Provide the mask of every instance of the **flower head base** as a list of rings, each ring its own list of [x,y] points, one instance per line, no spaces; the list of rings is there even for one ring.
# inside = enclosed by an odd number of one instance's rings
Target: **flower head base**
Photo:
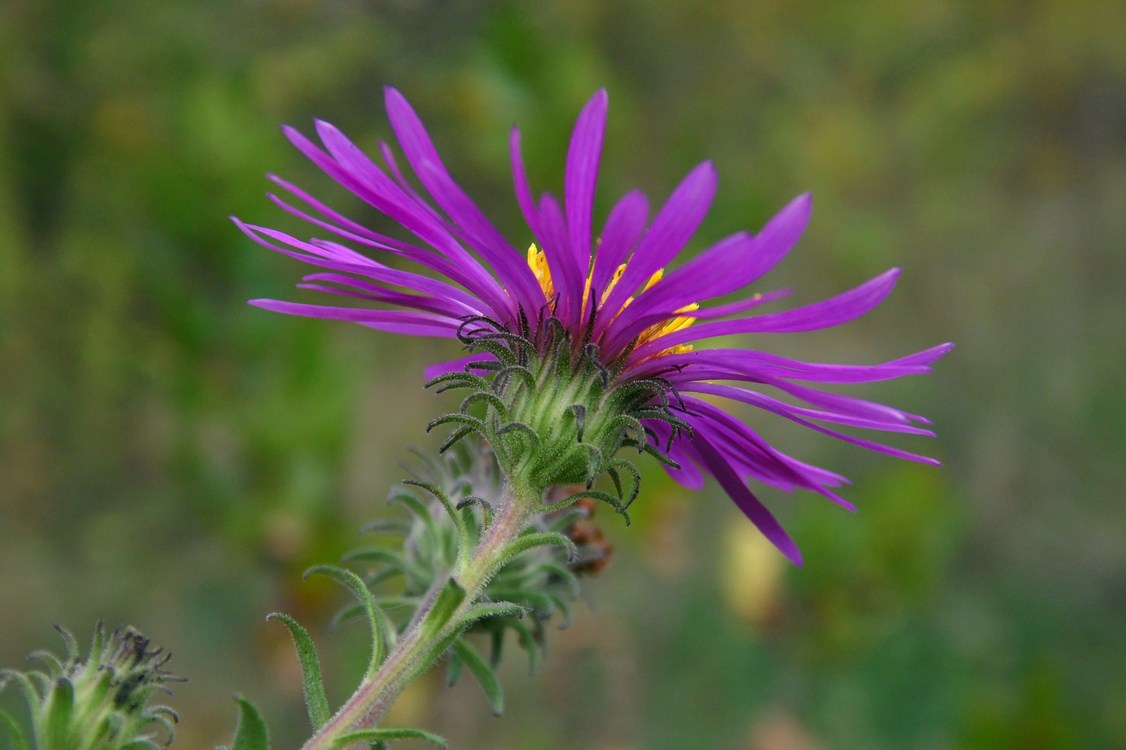
[[[671,464],[671,460],[650,443],[643,420],[664,423],[672,436],[690,427],[676,415],[668,394],[673,388],[659,377],[621,381],[617,371],[606,368],[594,343],[577,348],[570,334],[555,316],[539,320],[532,325],[523,321],[519,335],[482,316],[467,319],[459,330],[459,337],[471,352],[489,354],[490,360],[472,365],[488,377],[466,371],[444,374],[428,382],[443,389],[468,388],[473,392],[463,400],[460,412],[434,420],[429,428],[450,423],[458,426],[441,450],[471,434],[480,435],[492,448],[503,474],[525,484],[534,495],[542,496],[548,488],[561,485],[583,485],[587,489],[557,503],[560,507],[582,495],[606,500],[623,514],[639,492],[638,470],[615,456],[623,446],[633,446]],[[618,497],[590,490],[592,483],[606,471],[612,476]],[[484,413],[477,417],[470,412],[476,404],[482,404]],[[628,474],[630,491],[623,492],[622,473]]]
[[[787,290],[750,293],[735,302],[709,303],[753,285],[786,256],[802,234],[812,207],[808,194],[790,202],[756,234],[735,232],[669,272],[664,271],[687,245],[710,207],[718,179],[709,161],[691,170],[650,222],[648,199],[634,190],[615,203],[599,232],[594,226],[593,201],[608,106],[606,92],[597,92],[579,114],[566,159],[564,197],[534,196],[525,172],[517,129],[510,138],[515,194],[535,245],[527,254],[505,239],[450,176],[417,115],[398,91],[386,90],[387,112],[406,160],[429,197],[412,185],[387,144],[381,144],[382,166],[369,158],[329,123],[316,123],[323,148],[292,129],[284,131],[297,148],[340,184],[405,228],[411,239],[387,236],[356,223],[286,181],[272,178],[303,207],[272,197],[279,206],[334,236],[306,241],[272,229],[235,222],[259,244],[323,269],[306,277],[304,287],[374,303],[373,307],[336,307],[256,299],[252,304],[283,313],[344,320],[395,333],[460,339],[470,356],[429,368],[432,383],[473,388],[460,413],[435,421],[456,426],[452,442],[477,431],[490,442],[508,478],[542,489],[552,484],[587,484],[601,472],[627,470],[615,464],[617,449],[632,444],[664,458],[665,469],[682,485],[697,490],[710,474],[754,524],[794,563],[802,560],[798,548],[747,485],[752,479],[785,491],[807,488],[850,510],[853,506],[834,492],[846,478],[788,456],[760,437],[751,427],[712,402],[716,397],[746,404],[860,447],[931,464],[935,460],[838,430],[834,427],[930,435],[925,418],[877,403],[820,390],[820,384],[872,382],[923,373],[951,347],[948,343],[882,364],[863,366],[800,362],[751,348],[697,348],[697,342],[740,334],[793,333],[839,326],[872,310],[891,292],[899,273],[896,268],[829,300],[764,314],[756,309],[787,295]],[[353,247],[415,263],[417,270],[400,270],[366,256]]]
[[[172,741],[177,714],[167,706],[147,706],[148,700],[155,691],[167,691],[164,683],[182,680],[163,669],[172,655],[159,648],[150,649],[150,641],[131,627],[119,627],[107,636],[103,624],[98,622],[87,658],[80,658],[75,638],[61,626],[57,628],[66,641],[67,655],[63,661],[46,651],[30,655],[45,664],[45,670],[22,673],[8,670],[0,671],[0,688],[8,681],[15,681],[22,689],[32,715],[34,745],[40,750],[138,750],[157,747],[156,738],[149,730],[155,726],[166,736],[163,745]]]

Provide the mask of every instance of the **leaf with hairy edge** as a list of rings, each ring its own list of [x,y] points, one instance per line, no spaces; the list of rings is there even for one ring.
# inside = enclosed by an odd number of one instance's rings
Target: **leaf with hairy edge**
[[[233,743],[230,750],[268,750],[269,744],[267,728],[256,708],[251,703],[241,696],[236,696],[240,711],[239,719]]]
[[[431,637],[445,628],[466,597],[466,591],[456,580],[450,577],[439,593],[433,605],[429,614],[423,623],[423,630]]]
[[[446,684],[451,687],[455,685],[459,679],[463,663],[460,658],[455,652],[451,652],[448,657],[447,661],[446,680]]]
[[[464,627],[483,619],[497,617],[509,617],[520,618],[528,612],[527,608],[511,602],[491,602],[475,605],[456,620],[458,627]]]
[[[44,728],[45,746],[49,748],[59,748],[68,747],[70,740],[69,736],[75,699],[75,690],[72,682],[66,678],[59,678],[49,696],[45,712],[46,719]]]
[[[458,550],[457,554],[460,568],[461,561],[469,554],[471,546],[470,532],[465,518],[460,512],[442,489],[431,483],[419,480],[404,480],[403,484],[418,487],[430,493],[440,502],[457,531],[458,537]]]
[[[515,631],[522,645],[528,653],[529,663],[529,673],[534,674],[538,667],[541,656],[541,647],[532,631],[522,621],[512,621],[506,624]]]
[[[388,503],[395,502],[402,504],[422,523],[431,539],[436,540],[440,537],[435,521],[426,504],[409,492],[398,488],[388,498]]]
[[[314,731],[318,730],[330,719],[330,711],[315,646],[307,630],[291,617],[283,613],[272,613],[265,618],[269,620],[278,619],[288,628],[297,651],[302,671],[304,693],[310,721]]]
[[[333,747],[342,747],[354,742],[364,742],[381,743],[388,740],[407,739],[420,739],[443,748],[448,746],[447,740],[439,736],[422,730],[405,728],[375,728],[356,731],[341,736],[335,740]]]
[[[6,729],[9,736],[12,750],[30,750],[26,737],[17,723],[10,715],[0,710],[0,726]]]
[[[370,625],[372,640],[372,649],[371,658],[365,674],[365,679],[369,678],[374,675],[383,659],[383,654],[385,642],[382,619],[377,612],[377,606],[371,593],[362,579],[354,573],[340,567],[329,565],[316,565],[311,567],[305,572],[305,576],[316,574],[322,574],[332,578],[350,590],[363,606]]]
[[[9,680],[13,681],[18,684],[25,697],[28,706],[33,708],[39,704],[41,700],[40,694],[36,689],[30,678],[23,673],[13,670],[0,670],[0,689],[6,686]]]
[[[505,547],[498,556],[502,565],[506,564],[518,555],[530,549],[541,546],[560,546],[567,550],[569,559],[573,559],[577,554],[577,550],[572,540],[560,533],[550,532],[535,532],[519,537]]]
[[[453,643],[453,649],[482,685],[491,704],[494,714],[498,716],[502,715],[504,710],[504,703],[503,692],[499,681],[494,671],[475,649],[463,640],[459,639]]]

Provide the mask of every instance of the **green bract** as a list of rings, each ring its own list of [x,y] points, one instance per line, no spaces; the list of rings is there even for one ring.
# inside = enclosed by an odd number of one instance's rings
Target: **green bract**
[[[494,360],[469,364],[464,372],[454,372],[432,379],[426,386],[440,386],[439,392],[459,388],[470,389],[459,410],[434,420],[427,429],[449,424],[456,428],[441,448],[442,452],[471,433],[480,435],[493,450],[503,476],[540,496],[553,486],[582,485],[586,490],[571,495],[558,504],[558,509],[584,496],[607,501],[622,513],[638,494],[638,474],[633,465],[616,457],[620,449],[628,446],[655,456],[664,463],[676,465],[654,446],[641,420],[661,420],[669,425],[673,435],[690,429],[670,408],[670,397],[678,398],[674,388],[660,377],[618,382],[618,372],[601,363],[596,345],[576,343],[555,318],[548,318],[533,327],[522,325],[525,335],[515,335],[487,318],[475,316],[465,320],[458,335],[469,351],[489,353]],[[613,480],[617,496],[591,490],[594,481],[605,472]],[[623,487],[622,472],[630,479],[628,491]]]

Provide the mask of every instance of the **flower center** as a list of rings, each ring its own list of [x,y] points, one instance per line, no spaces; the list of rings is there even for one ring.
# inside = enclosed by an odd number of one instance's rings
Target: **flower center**
[[[529,246],[527,253],[528,264],[548,300],[552,299],[555,293],[551,272],[543,252],[534,243]],[[678,315],[644,330],[638,337],[636,343],[639,346],[674,332],[688,328],[696,322],[697,318],[685,315]],[[622,276],[626,268],[626,263],[618,266],[602,294],[598,304],[605,303],[610,294]],[[688,352],[692,350],[692,344],[680,344],[659,352],[656,356]],[[649,278],[642,292],[648,290],[663,279],[664,269],[659,269]],[[587,277],[583,293],[582,305],[584,310],[589,300],[593,272],[593,268]],[[699,303],[693,303],[676,310],[676,313],[689,313],[699,309]],[[622,311],[633,302],[634,298],[630,296],[622,306]]]

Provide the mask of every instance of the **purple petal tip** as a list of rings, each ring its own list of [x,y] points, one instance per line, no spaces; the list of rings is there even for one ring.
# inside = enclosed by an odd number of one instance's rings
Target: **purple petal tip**
[[[775,543],[778,548],[788,560],[798,567],[804,567],[804,559],[798,547],[791,541],[787,539],[780,544],[781,540],[775,540]]]

